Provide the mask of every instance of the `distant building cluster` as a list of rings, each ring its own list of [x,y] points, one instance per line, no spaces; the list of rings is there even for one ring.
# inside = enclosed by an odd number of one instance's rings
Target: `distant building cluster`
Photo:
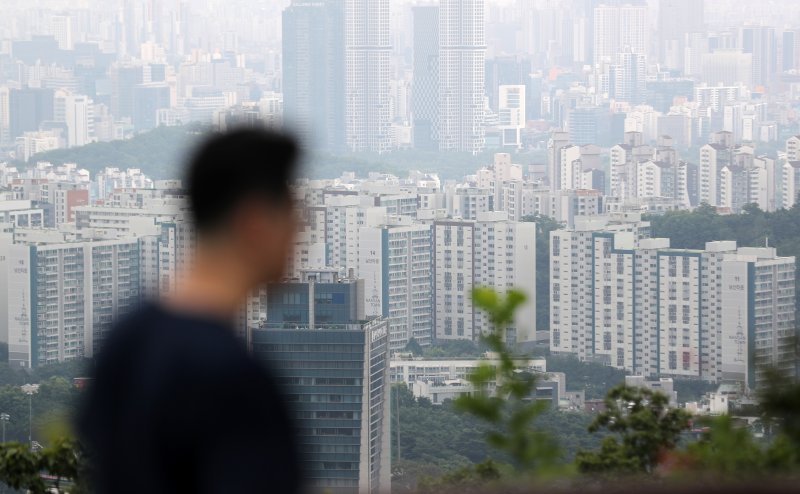
[[[59,11],[14,0],[7,14],[23,21],[0,29],[0,151],[23,162],[47,150],[125,138],[156,127],[201,122],[226,127],[242,123],[289,126],[312,148],[337,153],[347,151],[385,153],[401,149],[479,154],[485,151],[544,150],[552,130],[564,131],[571,145],[611,147],[623,132],[641,132],[643,145],[654,145],[666,134],[678,150],[709,143],[712,132],[730,132],[733,142],[768,146],[788,137],[787,129],[797,128],[798,119],[793,107],[800,95],[800,30],[771,22],[707,23],[704,0],[665,0],[654,7],[641,0],[488,3],[484,0],[437,0],[421,4],[383,0],[295,0],[247,9],[212,0],[206,2],[125,0],[116,8],[95,0]]]
[[[241,124],[283,127],[297,134],[314,159],[374,156],[400,151],[420,165],[403,177],[381,171],[301,179],[294,185],[302,226],[287,264],[285,282],[252,292],[236,323],[255,356],[272,361],[303,435],[301,451],[318,488],[338,492],[381,492],[390,485],[389,384],[405,382],[414,395],[438,404],[476,390],[464,379],[471,369],[492,359],[425,359],[408,351],[457,340],[477,341],[493,327],[471,298],[475,287],[524,291],[528,298],[502,336],[516,348],[540,347],[626,371],[629,385],[664,391],[675,404],[674,380],[719,382],[720,389],[688,407],[698,413],[719,414],[748,401],[771,366],[796,376],[796,261],[768,245],[744,247],[722,237],[698,250],[672,249],[670,239],[654,238],[645,216],[697,209],[736,214],[796,208],[800,187],[800,28],[792,27],[800,8],[770,9],[715,8],[703,0],[589,0],[489,2],[485,0],[307,0],[230,2],[222,0],[85,0],[51,9],[48,2],[4,0],[0,29],[0,341],[8,343],[10,365],[24,369],[91,356],[100,350],[113,322],[146,301],[177,290],[191,264],[194,238],[180,182],[107,163],[88,172],[89,163],[62,163],[43,152],[129,138],[166,125],[209,124],[225,130]],[[534,359],[519,365],[540,378],[534,397],[563,410],[600,411],[602,403],[566,389],[565,378]],[[472,162],[486,155],[479,169],[446,170],[427,163],[436,159]],[[562,227],[545,238],[539,226],[552,219]]]
[[[0,251],[0,305],[4,330],[3,339],[9,344],[9,361],[12,367],[29,367],[93,356],[115,320],[139,306],[142,300],[168,293],[177,286],[177,278],[187,265],[191,256],[192,230],[186,221],[182,190],[179,181],[154,181],[135,169],[107,168],[94,176],[74,165],[55,166],[48,163],[40,163],[24,171],[0,164],[0,177],[3,182],[0,205],[2,212]]]
[[[734,241],[709,242],[704,250],[671,249],[669,239],[650,239],[647,223],[634,216],[588,217],[573,229],[551,232],[550,296],[551,352],[575,354],[584,360],[594,360],[638,375],[741,382],[751,390],[764,383],[764,372],[771,368],[795,374],[795,258],[778,256],[774,248],[738,248]]]
[[[491,328],[485,316],[472,306],[472,290],[480,286],[492,287],[504,292],[515,287],[528,293],[529,299],[518,319],[526,324],[507,328],[507,336],[514,341],[535,342],[536,224],[522,222],[525,211],[521,204],[511,214],[498,205],[513,191],[502,184],[508,183],[512,187],[523,185],[522,167],[511,163],[509,155],[499,154],[492,165],[482,169],[461,183],[442,184],[437,175],[415,172],[405,181],[391,175],[374,173],[364,180],[348,174],[339,179],[306,181],[297,191],[304,205],[305,223],[290,265],[289,277],[294,277],[304,268],[329,267],[365,280],[365,315],[384,317],[389,321],[389,344],[392,351],[403,350],[411,340],[427,347],[434,340],[462,339],[475,340]]]

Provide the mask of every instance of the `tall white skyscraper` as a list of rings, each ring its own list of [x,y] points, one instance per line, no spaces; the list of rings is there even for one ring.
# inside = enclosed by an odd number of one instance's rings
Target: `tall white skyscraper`
[[[390,13],[389,0],[346,0],[345,5],[346,87],[346,140],[348,148],[355,151],[372,151],[381,153],[389,151],[391,144],[390,64],[391,50]]]
[[[439,15],[439,78],[440,124],[439,133],[441,150],[477,153],[483,150],[485,146],[484,111],[485,61],[486,48],[485,35],[484,0],[441,0]]]
[[[54,100],[54,118],[58,121],[65,122],[67,129],[66,139],[68,147],[81,146],[88,144],[94,140],[94,102],[88,96],[84,95],[73,94],[66,91],[57,91]]]
[[[614,62],[618,53],[629,52],[641,55],[647,55],[648,39],[647,7],[643,5],[602,5],[595,8],[594,13],[594,61],[595,65]]]
[[[499,127],[501,131],[501,141],[503,146],[520,148],[522,145],[522,131],[526,125],[526,88],[522,85],[501,85],[499,89]]]

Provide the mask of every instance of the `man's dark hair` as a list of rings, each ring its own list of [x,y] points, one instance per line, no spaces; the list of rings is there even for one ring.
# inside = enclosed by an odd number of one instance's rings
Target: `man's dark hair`
[[[246,128],[210,135],[193,154],[188,166],[186,177],[190,205],[198,232],[209,231],[221,226],[237,206],[244,200],[250,198],[264,199],[277,205],[288,205],[291,201],[290,182],[295,175],[300,152],[297,142],[291,136],[264,129]]]

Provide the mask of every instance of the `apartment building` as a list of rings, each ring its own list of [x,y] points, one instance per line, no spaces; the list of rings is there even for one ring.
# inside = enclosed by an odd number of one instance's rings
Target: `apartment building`
[[[116,319],[132,311],[140,302],[139,242],[134,239],[46,244],[8,244],[0,246],[0,299],[3,312],[0,317],[7,329],[6,337],[9,344],[9,362],[14,367],[31,367],[92,356],[101,344]]]
[[[779,257],[773,248],[738,248],[735,242],[709,242],[704,250],[670,249],[669,239],[648,239],[630,232],[602,228],[558,231],[551,233],[551,351],[574,354],[583,360],[593,360],[644,376],[701,379],[709,381],[736,380],[752,390],[761,383],[765,366],[777,367],[794,374],[794,358],[790,349],[794,325],[794,258]]]
[[[432,261],[432,237],[430,225],[417,223],[411,217],[394,217],[388,219],[385,224],[375,227],[365,226],[360,229],[359,250],[357,276],[365,280],[366,313],[367,317],[385,317],[389,322],[389,346],[392,351],[403,349],[412,338],[422,345],[429,345],[433,334],[433,293],[431,281]]]

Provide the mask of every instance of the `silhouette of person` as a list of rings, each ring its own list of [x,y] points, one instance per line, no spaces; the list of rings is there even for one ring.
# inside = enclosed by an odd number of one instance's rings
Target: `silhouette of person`
[[[80,410],[77,426],[89,456],[95,493],[217,493],[298,492],[303,488],[293,429],[277,386],[267,371],[248,354],[245,344],[235,334],[234,321],[252,288],[281,279],[293,241],[296,227],[289,184],[297,168],[299,148],[292,138],[268,130],[242,129],[210,136],[195,152],[187,168],[186,184],[196,237],[194,263],[176,293],[156,303],[148,303],[117,323],[96,359],[92,380]]]

